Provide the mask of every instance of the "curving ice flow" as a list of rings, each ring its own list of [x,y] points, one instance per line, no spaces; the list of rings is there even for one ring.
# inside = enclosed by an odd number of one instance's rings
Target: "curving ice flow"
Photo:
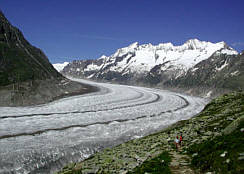
[[[82,80],[74,79],[78,81],[100,87],[100,91],[94,93],[66,98],[42,105],[30,107],[0,107],[0,173],[51,173],[61,168],[66,164],[70,162],[76,162],[86,158],[97,151],[123,142],[131,139],[147,135],[163,128],[177,121],[190,118],[201,111],[207,102],[207,101],[201,98],[193,97],[162,90],[139,87],[112,84],[98,83]]]

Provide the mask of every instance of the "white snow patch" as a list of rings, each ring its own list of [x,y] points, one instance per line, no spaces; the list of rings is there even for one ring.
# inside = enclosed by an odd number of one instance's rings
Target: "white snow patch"
[[[193,72],[194,72],[200,68],[195,67],[197,68],[194,68],[190,71]]]
[[[93,74],[89,75],[87,78],[89,79],[93,77],[95,75]]]
[[[224,54],[233,55],[237,55],[238,53],[238,52],[234,50],[224,49],[220,51],[222,52],[220,53]]]
[[[59,63],[53,64],[53,67],[59,72],[63,70],[65,66],[66,66],[70,63],[69,62],[65,62],[63,63]]]
[[[86,69],[83,70],[85,71],[89,71],[96,70],[100,69],[100,66],[93,64],[89,64]]]
[[[231,76],[235,76],[239,74],[239,73],[238,69],[237,71],[231,73]]]
[[[103,55],[98,59],[106,59],[108,57],[104,55]]]
[[[216,71],[220,71],[221,70],[227,66],[228,66],[228,64],[226,60],[225,63],[219,68],[216,67]]]

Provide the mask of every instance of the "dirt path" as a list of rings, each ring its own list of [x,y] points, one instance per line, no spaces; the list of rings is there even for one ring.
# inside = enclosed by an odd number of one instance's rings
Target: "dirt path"
[[[186,155],[180,154],[180,153],[175,151],[171,151],[170,153],[172,161],[171,160],[170,166],[169,166],[172,173],[175,174],[194,174],[195,172],[191,169],[189,165],[190,165],[189,162],[189,157]]]

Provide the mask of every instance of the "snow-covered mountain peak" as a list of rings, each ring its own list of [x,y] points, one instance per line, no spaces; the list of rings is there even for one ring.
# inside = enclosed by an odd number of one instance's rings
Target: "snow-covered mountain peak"
[[[130,50],[131,49],[134,49],[138,47],[139,45],[139,43],[137,42],[135,42],[129,45]]]
[[[195,50],[199,52],[205,51],[206,52],[213,54],[215,51],[223,49],[233,50],[233,49],[229,47],[226,43],[222,41],[223,42],[214,43],[205,41],[201,41],[197,39],[190,39],[183,44],[181,45],[176,45],[176,46],[169,42],[167,43],[161,43],[157,45],[152,45],[151,43],[139,45],[139,43],[137,42],[135,42],[126,47],[118,49],[114,54],[109,57],[121,57],[128,54],[135,54],[142,51],[145,52],[152,52],[156,53],[158,51],[165,52],[165,54],[171,52],[175,52],[173,53],[179,52],[177,53],[189,52],[190,50],[194,51]]]
[[[104,59],[108,57],[105,55],[103,55],[99,58],[97,59]]]
[[[197,39],[191,39],[180,45],[174,45],[170,42],[166,43],[161,43],[157,45],[152,45],[151,43],[139,45],[138,41],[129,45],[129,46],[118,49],[115,53],[110,56],[102,56],[98,59],[91,62],[87,62],[84,64],[83,71],[85,74],[89,74],[88,78],[96,77],[100,76],[104,76],[104,74],[114,73],[118,75],[125,76],[129,74],[144,74],[155,70],[155,68],[160,70],[160,71],[172,73],[173,72],[174,76],[178,78],[186,73],[189,69],[194,67],[198,63],[211,57],[214,53],[219,54],[226,54],[231,55],[239,53],[223,42],[214,43],[206,41],[201,41]]]
[[[135,42],[131,44],[127,47],[121,48],[116,51],[115,54],[114,54],[110,57],[121,57],[126,54],[131,53],[133,53],[137,48],[138,50],[139,43],[137,42]]]
[[[197,39],[191,39],[187,41],[183,44],[184,47],[185,45],[187,49],[193,49],[191,50],[197,49],[201,49],[205,48],[208,44],[209,43],[205,41],[201,41]]]
[[[174,48],[174,45],[173,44],[169,42],[170,43],[160,43],[157,47],[157,49],[166,50],[170,50]]]
[[[203,43],[207,41],[200,41],[199,39],[193,38],[195,39],[190,39],[185,42],[185,44],[189,44],[198,45]]]
[[[220,54],[239,54],[235,50],[230,47],[224,42],[213,43],[205,41],[201,41],[197,39],[191,39],[187,41],[182,45],[175,46],[171,43],[161,43],[157,45],[150,44],[152,43],[139,45],[138,42],[133,43],[126,47],[119,49],[112,55],[106,58],[111,60],[112,63],[118,62],[115,67],[120,67],[119,69],[123,70],[125,67],[130,68],[130,71],[148,71],[152,68],[157,65],[162,64],[168,65],[168,67],[173,67],[169,65],[179,66],[186,70],[192,67],[201,61],[208,58],[217,51],[221,51]]]

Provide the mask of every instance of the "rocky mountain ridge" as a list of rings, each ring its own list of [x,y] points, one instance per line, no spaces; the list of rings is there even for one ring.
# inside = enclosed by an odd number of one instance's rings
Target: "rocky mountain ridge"
[[[186,90],[199,87],[199,83],[205,83],[208,78],[213,79],[203,86],[207,88],[203,95],[205,95],[212,90],[211,89],[215,88],[219,77],[223,82],[223,75],[230,73],[229,77],[234,77],[242,75],[243,66],[241,66],[242,58],[243,56],[223,42],[214,43],[203,41],[196,39],[192,39],[185,42],[183,45],[175,46],[171,43],[162,43],[158,45],[147,44],[141,45],[136,42],[126,47],[119,49],[113,54],[110,56],[103,56],[94,60],[76,60],[64,67],[62,73],[66,75],[102,81],[113,81],[118,83],[134,85],[141,85],[157,87],[173,88],[177,88]],[[217,87],[222,88],[232,89],[232,87],[227,87],[223,84],[221,85],[217,85]],[[231,71],[227,70],[230,64],[231,66]],[[200,92],[196,92],[197,96]]]

